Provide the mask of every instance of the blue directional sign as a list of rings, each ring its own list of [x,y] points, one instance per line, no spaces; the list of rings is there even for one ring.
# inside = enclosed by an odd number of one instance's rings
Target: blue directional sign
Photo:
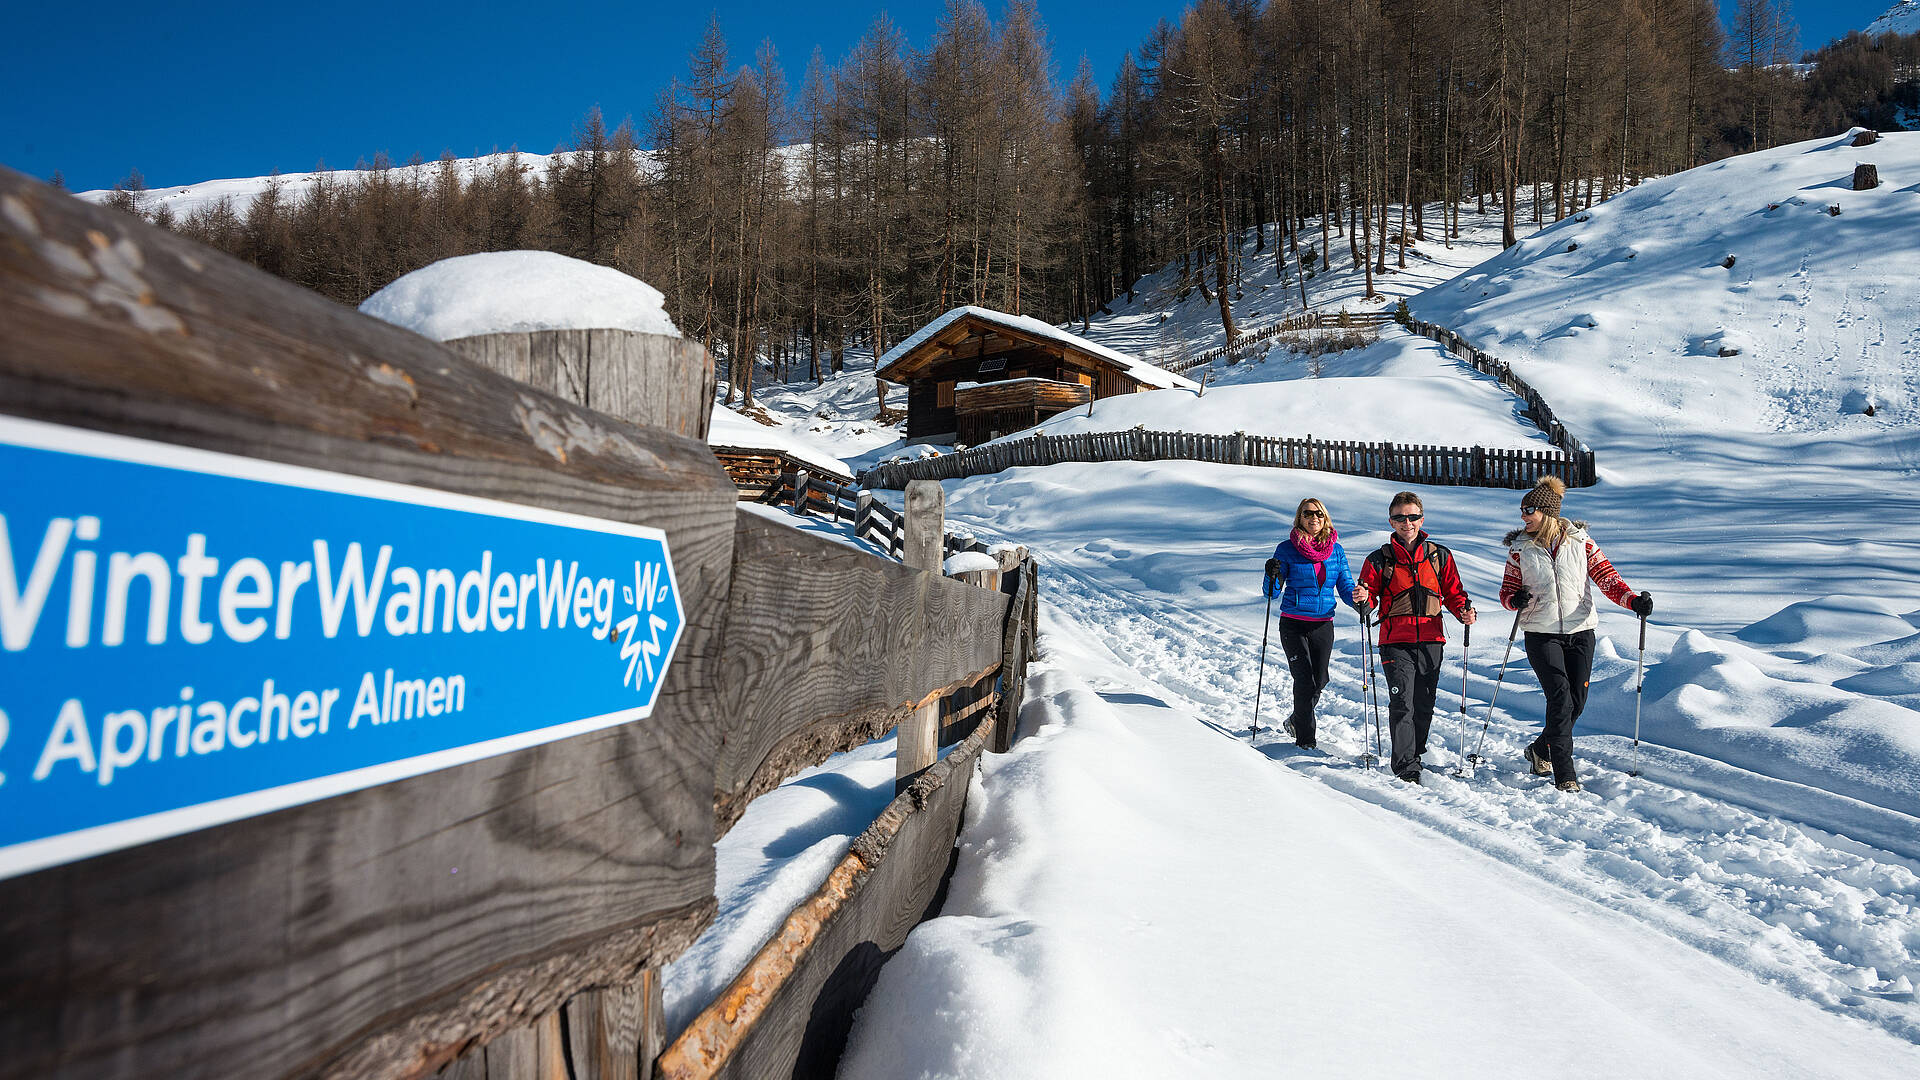
[[[685,623],[667,540],[660,530],[0,416],[0,878],[649,716]]]

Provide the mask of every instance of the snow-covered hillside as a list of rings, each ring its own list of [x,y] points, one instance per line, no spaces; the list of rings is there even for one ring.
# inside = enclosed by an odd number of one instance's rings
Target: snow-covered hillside
[[[1867,26],[1865,32],[1870,35],[1890,33],[1906,34],[1920,32],[1920,0],[1895,0],[1894,5]]]
[[[282,186],[282,198],[298,199],[304,191],[324,178],[345,183],[361,173],[359,169],[350,168],[239,178],[206,180],[190,184],[150,188],[140,195],[142,209],[151,214],[165,205],[179,219],[227,200],[235,212],[244,214],[251,202],[277,180]],[[550,155],[509,151],[453,160],[453,170],[463,184],[491,174],[516,160],[532,181],[543,181],[552,166],[566,162],[571,151],[557,150]],[[396,180],[425,185],[431,183],[442,166],[438,160],[393,166],[390,171]],[[809,144],[797,144],[775,150],[776,156],[790,172],[801,169]],[[642,175],[651,175],[656,167],[656,153],[643,149],[634,152],[635,162]],[[114,193],[106,188],[76,192],[78,198],[103,203]]]
[[[306,189],[328,177],[337,182],[349,181],[359,174],[355,168],[200,181],[195,183],[147,189],[141,196],[142,209],[150,213],[167,206],[178,220],[227,200],[235,212],[244,214],[249,205],[276,180],[282,185],[282,198],[299,199]],[[515,156],[533,179],[543,178],[552,163],[565,154],[553,155],[500,153],[455,160],[454,167],[463,184],[505,166]],[[418,184],[430,183],[439,165],[438,161],[396,166],[391,170],[395,178]],[[104,202],[113,192],[102,189],[77,192],[77,197],[94,202]],[[651,157],[641,151],[641,168],[651,168]]]
[[[1645,183],[1602,205],[1543,230],[1412,305],[1417,315],[1453,328],[1518,366],[1580,431],[1598,434],[1721,433],[1846,442],[1856,464],[1863,453],[1917,467],[1913,437],[1920,427],[1920,294],[1910,286],[1920,270],[1920,133],[1891,133],[1872,146],[1854,148],[1848,136],[1803,143],[1727,160]],[[1880,187],[1854,192],[1851,178],[1859,161],[1878,166]]]

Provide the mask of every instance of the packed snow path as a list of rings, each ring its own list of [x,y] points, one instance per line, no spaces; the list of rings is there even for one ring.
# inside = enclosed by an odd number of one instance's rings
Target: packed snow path
[[[1307,487],[1340,510],[1385,503],[1379,481],[1167,463],[1020,471],[948,485],[953,516],[1029,542],[1045,567],[1044,647],[1060,672],[1041,684],[1036,746],[988,765],[946,916],[923,928],[889,969],[856,1038],[848,1075],[883,1075],[900,1060],[927,1075],[1043,1075],[1112,1063],[1115,1075],[1220,1074],[1388,1075],[1416,1063],[1439,1074],[1509,1075],[1546,1067],[1574,1075],[1910,1075],[1920,1067],[1920,823],[1908,814],[1677,750],[1649,748],[1640,779],[1626,776],[1627,739],[1597,734],[1632,722],[1630,615],[1603,623],[1589,711],[1576,735],[1586,793],[1562,794],[1523,770],[1518,748],[1537,731],[1542,698],[1517,646],[1477,777],[1455,779],[1460,674],[1459,628],[1453,626],[1424,788],[1357,766],[1371,723],[1361,705],[1358,627],[1343,614],[1317,752],[1300,752],[1277,728],[1291,700],[1283,658],[1270,646],[1262,734],[1247,740],[1260,648],[1258,568],[1287,511],[1237,496]],[[1510,622],[1489,598],[1500,564],[1458,532],[1499,529],[1518,492],[1452,492],[1436,516],[1486,617],[1474,641],[1469,689],[1478,728]],[[1007,1027],[981,1012],[996,995],[1025,1002],[1019,1028],[1046,1029],[1052,1011],[1070,1035],[1024,1059],[980,1048]],[[958,1027],[887,1046],[883,1018],[917,1001],[911,1032],[930,1008]],[[1353,558],[1379,542],[1381,531],[1342,521]],[[1674,571],[1627,559],[1623,573],[1647,588]],[[1676,640],[1671,625],[1658,634],[1664,656]],[[970,1048],[934,1053],[946,1036]]]

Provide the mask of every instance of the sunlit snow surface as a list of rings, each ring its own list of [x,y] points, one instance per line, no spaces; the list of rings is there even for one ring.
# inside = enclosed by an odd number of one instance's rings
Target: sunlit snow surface
[[[622,271],[546,251],[507,251],[450,257],[402,276],[361,303],[360,311],[441,342],[494,333],[587,329],[614,329],[676,337],[680,334],[665,311],[661,292]]]

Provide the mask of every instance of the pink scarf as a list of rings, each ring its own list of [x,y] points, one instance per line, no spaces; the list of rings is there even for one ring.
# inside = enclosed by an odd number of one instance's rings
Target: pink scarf
[[[1324,563],[1330,555],[1338,539],[1337,531],[1330,529],[1325,539],[1317,542],[1296,527],[1291,534],[1292,543],[1297,551],[1315,565],[1317,583],[1324,586],[1326,573]]]

